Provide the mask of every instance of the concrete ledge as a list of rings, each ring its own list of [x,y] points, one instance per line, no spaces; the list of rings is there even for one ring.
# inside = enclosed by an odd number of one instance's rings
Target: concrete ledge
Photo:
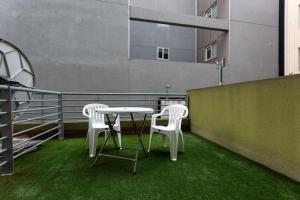
[[[175,13],[164,12],[148,9],[137,7],[130,6],[130,18],[131,20],[148,22],[155,23],[167,24],[186,27],[204,29],[220,31],[229,31],[229,22],[228,20],[216,19],[211,19],[204,17],[188,15],[184,15]]]

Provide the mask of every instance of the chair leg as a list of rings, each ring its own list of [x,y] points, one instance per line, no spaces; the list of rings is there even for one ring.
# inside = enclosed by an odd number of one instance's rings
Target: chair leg
[[[121,137],[121,133],[119,132],[117,132],[118,138],[119,148],[122,149],[122,144]]]
[[[176,132],[172,132],[169,137],[170,154],[170,156],[172,161],[177,161],[177,157],[178,143],[178,133]]]
[[[163,146],[165,149],[168,145],[168,137],[167,136],[163,134],[162,137],[163,142]]]
[[[181,137],[179,138],[181,138],[182,146],[181,151],[184,152],[185,150],[184,143],[184,139],[182,131],[180,130],[179,132]]]
[[[152,139],[153,133],[154,131],[151,127],[150,131],[149,142],[148,152],[150,152]]]
[[[88,150],[89,146],[89,137],[91,130],[91,128],[89,127],[87,132],[86,143],[86,147]]]
[[[89,155],[90,157],[94,157],[96,152],[98,137],[99,133],[98,132],[97,134],[95,129],[93,129],[90,131],[89,138]]]

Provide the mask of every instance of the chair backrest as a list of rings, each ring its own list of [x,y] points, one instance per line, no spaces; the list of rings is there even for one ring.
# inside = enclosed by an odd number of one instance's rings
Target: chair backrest
[[[175,104],[168,106],[163,110],[168,111],[169,119],[168,125],[170,126],[175,125],[177,119],[179,118],[186,118],[188,115],[188,108],[186,106],[179,104]],[[180,119],[179,123],[179,127],[181,127],[181,122],[182,120]]]
[[[104,126],[105,122],[104,114],[100,114],[95,110],[102,108],[108,108],[108,106],[103,104],[98,104],[94,103],[96,104],[89,104],[85,106],[84,105],[83,111],[83,115],[89,118],[89,120],[91,123],[95,123],[95,122],[99,123],[103,123]]]

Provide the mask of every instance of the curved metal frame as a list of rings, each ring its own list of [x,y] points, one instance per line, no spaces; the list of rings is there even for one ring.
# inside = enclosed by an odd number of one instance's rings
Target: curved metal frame
[[[1,38],[0,37],[0,42],[6,43],[7,44],[14,48],[21,56],[25,59],[29,66],[28,67],[30,68],[31,72],[30,72],[25,69],[26,71],[26,72],[30,73],[33,77],[33,87],[35,86],[36,82],[35,77],[36,79],[35,74],[31,63],[27,57],[20,48],[19,48],[10,42]],[[5,56],[6,57],[4,52],[0,51],[0,52],[4,57],[5,60]],[[20,62],[22,63],[22,59]],[[22,64],[22,67],[24,70],[23,66]],[[7,71],[9,72],[8,68]]]

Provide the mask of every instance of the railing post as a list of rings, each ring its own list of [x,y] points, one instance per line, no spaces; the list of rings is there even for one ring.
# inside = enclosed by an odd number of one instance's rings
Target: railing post
[[[63,108],[63,95],[61,92],[58,96],[58,103],[59,109],[58,107],[59,116],[58,114],[59,122],[59,131],[60,133],[58,137],[60,139],[64,139],[64,123]]]
[[[41,107],[44,108],[45,106],[44,98],[44,94],[42,92],[41,97]],[[45,111],[43,108],[41,111],[41,116],[44,116],[45,115]],[[45,119],[43,118],[42,117],[41,122],[44,123]]]
[[[12,122],[13,118],[12,113],[11,91],[11,89],[9,86],[8,89],[3,89],[1,92],[1,99],[5,99],[6,100],[2,105],[2,112],[6,112],[8,114],[3,115],[2,118],[2,123],[7,125],[6,126],[2,128],[2,136],[0,137],[5,137],[5,138],[2,142],[2,150],[7,150],[2,153],[3,158],[2,161],[6,162],[2,167],[2,175],[12,175],[14,171],[13,149],[13,140],[12,131],[13,133]]]

